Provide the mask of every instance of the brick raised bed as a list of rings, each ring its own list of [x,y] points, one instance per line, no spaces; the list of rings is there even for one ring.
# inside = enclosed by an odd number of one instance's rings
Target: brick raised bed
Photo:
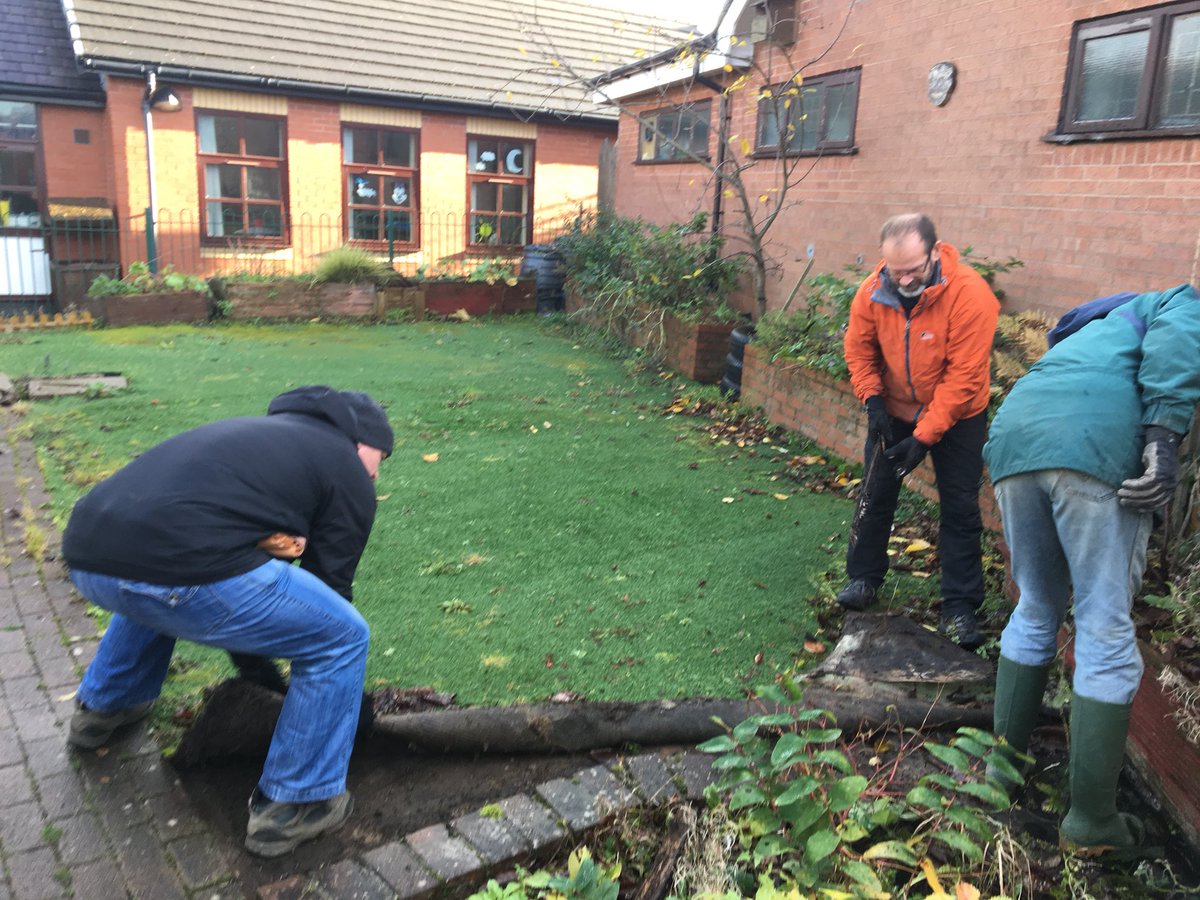
[[[522,278],[513,287],[500,280],[493,285],[485,282],[447,281],[431,281],[419,286],[424,293],[424,309],[429,312],[447,316],[461,309],[473,316],[530,312],[536,310],[536,278]]]
[[[207,293],[192,291],[170,292],[89,297],[87,303],[92,316],[110,326],[206,321],[210,316],[210,302]]]
[[[376,288],[370,284],[349,285],[332,283],[311,285],[301,281],[279,280],[280,281],[231,283],[224,287],[226,298],[230,303],[228,318],[241,320],[263,318],[291,319],[321,317],[364,318],[377,316]]]
[[[761,348],[752,343],[746,346],[743,362],[741,404],[745,407],[761,407],[769,421],[799,433],[839,456],[851,460],[860,460],[866,440],[866,417],[848,382],[798,365],[772,361]],[[928,459],[905,481],[908,487],[936,502],[937,496],[932,464]],[[999,515],[990,483],[986,479],[979,496],[984,527],[999,532],[1001,528]]]
[[[565,302],[566,311],[595,328],[613,330],[626,345],[657,353],[672,370],[698,383],[714,384],[720,381],[725,369],[725,358],[730,348],[730,335],[736,323],[695,323],[678,318],[668,312],[663,314],[661,328],[620,317],[611,318],[590,309],[577,290],[567,290]],[[647,309],[646,314],[653,321],[657,318]]]

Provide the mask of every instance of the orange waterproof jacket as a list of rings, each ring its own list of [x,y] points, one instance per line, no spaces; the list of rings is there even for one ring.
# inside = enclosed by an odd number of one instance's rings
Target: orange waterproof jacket
[[[915,424],[914,437],[928,445],[935,444],[956,422],[984,411],[989,401],[990,358],[1000,305],[984,279],[972,267],[960,262],[958,251],[951,245],[939,241],[940,271],[934,284],[925,289],[911,314],[907,316],[890,279],[883,274],[883,262],[860,286],[853,300],[843,346],[855,395],[864,402],[871,396],[883,395],[889,414]]]

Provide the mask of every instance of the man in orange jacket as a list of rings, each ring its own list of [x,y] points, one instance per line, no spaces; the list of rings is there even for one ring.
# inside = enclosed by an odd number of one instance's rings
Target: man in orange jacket
[[[939,552],[942,572],[942,604],[939,631],[965,648],[974,649],[983,643],[976,616],[984,594],[980,543],[982,528],[978,501],[990,382],[990,357],[999,309],[998,301],[982,277],[961,260],[955,247],[937,240],[934,224],[927,215],[912,213],[891,217],[881,228],[882,261],[861,284],[852,302],[844,350],[855,395],[864,403],[869,424],[864,464],[871,473],[866,508],[847,555],[848,584],[837,594],[838,603],[845,609],[862,610],[872,603],[888,569],[887,547],[902,479],[931,454],[938,487],[940,506]],[[884,460],[872,468],[873,457],[882,448]]]

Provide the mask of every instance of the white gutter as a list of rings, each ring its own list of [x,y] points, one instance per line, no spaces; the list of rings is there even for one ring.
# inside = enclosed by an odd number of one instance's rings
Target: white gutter
[[[589,98],[594,103],[612,102],[686,81],[697,75],[710,75],[724,72],[727,65],[736,70],[745,70],[752,64],[753,46],[746,27],[738,28],[746,11],[755,4],[755,0],[734,0],[716,30],[713,49],[703,53],[698,62],[696,54],[690,52],[650,68],[635,72],[602,85],[593,91]]]

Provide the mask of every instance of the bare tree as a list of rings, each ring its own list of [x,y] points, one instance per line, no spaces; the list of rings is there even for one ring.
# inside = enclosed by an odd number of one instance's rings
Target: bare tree
[[[790,43],[772,40],[771,35],[798,28],[794,5],[784,14],[774,2],[764,3],[763,39],[753,46],[749,37],[725,28],[734,0],[725,0],[713,32],[677,43],[672,49],[649,56],[635,51],[635,59],[612,67],[605,75],[589,75],[581,64],[560,50],[540,22],[536,6],[514,6],[514,12],[532,45],[527,75],[551,78],[551,91],[583,87],[596,99],[612,106],[644,134],[651,134],[677,158],[691,161],[706,170],[705,190],[698,190],[694,213],[709,212],[711,228],[727,239],[731,255],[747,259],[756,313],[761,316],[767,306],[767,283],[772,272],[779,269],[781,245],[770,234],[785,211],[803,202],[798,190],[822,158],[821,154],[801,156],[795,153],[820,126],[825,111],[814,88],[805,86],[805,75],[837,46],[859,0],[848,0],[839,23],[827,45],[807,59],[798,59]],[[640,114],[648,92],[662,102],[688,103],[698,89],[718,98],[717,141],[712,157],[696,151],[677,127],[672,133],[662,128],[660,117]],[[636,104],[617,96],[612,86],[619,78],[655,65],[681,68],[681,77],[643,94]],[[759,135],[730,134],[729,124],[734,102],[756,107]],[[712,74],[703,73],[704,62],[722,50],[722,41],[745,58],[740,72],[731,64]],[[764,128],[776,137],[768,151],[759,144]],[[727,214],[726,201],[733,205],[734,217]],[[701,209],[707,194],[712,209]]]

